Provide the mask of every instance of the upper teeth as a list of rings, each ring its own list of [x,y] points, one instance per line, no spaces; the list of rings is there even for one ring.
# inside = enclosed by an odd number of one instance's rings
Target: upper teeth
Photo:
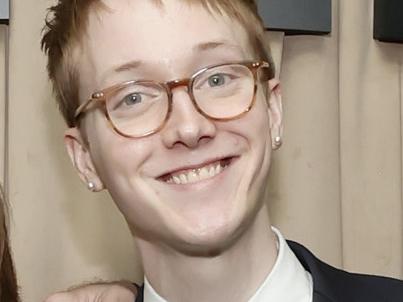
[[[167,179],[166,183],[185,184],[194,183],[199,181],[213,177],[218,174],[221,173],[225,166],[222,166],[220,162],[217,162],[213,164],[207,165],[201,168],[186,171],[182,171],[175,173],[171,174],[169,178]]]

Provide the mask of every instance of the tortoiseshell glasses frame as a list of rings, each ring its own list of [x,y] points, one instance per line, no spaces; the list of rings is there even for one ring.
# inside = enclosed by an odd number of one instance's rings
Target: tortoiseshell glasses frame
[[[209,119],[216,121],[226,121],[236,119],[242,116],[251,110],[255,102],[257,89],[259,80],[269,80],[269,73],[270,64],[264,61],[244,61],[242,62],[228,63],[210,66],[201,69],[195,72],[190,78],[178,79],[162,83],[152,81],[136,80],[124,82],[96,92],[92,94],[88,100],[79,106],[75,112],[76,123],[94,103],[99,104],[109,124],[117,134],[127,138],[139,138],[151,135],[161,130],[168,121],[172,111],[173,103],[173,89],[183,86],[187,87],[187,91],[194,106],[200,114]],[[247,69],[249,74],[244,77],[250,77],[250,84],[254,87],[250,87],[250,100],[243,104],[244,108],[239,108],[239,113],[238,111],[227,116],[215,116],[202,109],[194,93],[194,85],[197,80],[212,71],[218,70],[222,68],[237,68]],[[166,108],[164,107],[160,120],[152,129],[145,130],[144,133],[139,134],[127,133],[116,125],[116,121],[112,118],[107,105],[108,100],[112,98],[122,90],[137,85],[144,87],[157,87],[162,92],[161,97],[166,97],[163,102],[167,101]],[[223,75],[220,73],[212,74],[206,80],[210,83],[216,84],[217,82],[210,82],[211,79],[221,81],[224,78],[211,78]],[[260,68],[267,69],[260,73],[258,72]],[[239,86],[231,89],[240,90]],[[249,81],[241,84],[249,85]],[[215,106],[214,103],[207,106]],[[207,87],[211,90],[215,88]],[[234,91],[234,93],[239,93],[239,91]],[[263,78],[259,77],[263,74]],[[231,102],[227,105],[231,106]]]

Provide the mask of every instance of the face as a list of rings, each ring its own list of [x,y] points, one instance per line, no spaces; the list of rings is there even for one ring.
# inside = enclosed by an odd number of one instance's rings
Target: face
[[[251,111],[239,118],[228,121],[214,121],[203,116],[195,109],[185,86],[173,89],[173,104],[170,118],[160,131],[147,137],[131,139],[118,135],[108,124],[102,111],[98,109],[87,111],[79,129],[73,128],[66,132],[65,142],[73,162],[85,182],[94,182],[96,190],[107,189],[136,235],[156,244],[162,244],[184,252],[196,252],[200,250],[225,248],[250,227],[262,206],[261,198],[270,162],[273,135],[279,135],[281,120],[280,97],[275,80],[268,83],[259,83],[254,106]],[[197,5],[190,6],[180,1],[165,1],[163,7],[157,7],[149,1],[115,1],[105,1],[110,9],[90,13],[88,33],[77,58],[80,77],[80,91],[82,100],[86,100],[93,92],[128,80],[147,79],[163,82],[188,77],[197,70],[210,65],[256,59],[249,45],[246,32],[238,23],[222,16],[214,15]],[[272,92],[269,99],[265,96],[267,89]],[[183,182],[184,175],[188,183]]]

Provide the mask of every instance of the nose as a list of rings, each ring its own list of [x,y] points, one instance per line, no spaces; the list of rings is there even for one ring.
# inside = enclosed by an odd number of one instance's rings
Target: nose
[[[167,148],[184,147],[191,149],[197,148],[197,147],[210,141],[216,134],[216,126],[214,122],[198,112],[191,99],[186,87],[182,87],[172,90],[172,109],[170,117],[161,133],[163,142]]]

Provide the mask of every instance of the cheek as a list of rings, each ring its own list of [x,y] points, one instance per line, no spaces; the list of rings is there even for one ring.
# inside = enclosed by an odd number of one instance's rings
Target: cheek
[[[112,129],[105,130],[94,134],[89,140],[92,152],[91,153],[95,167],[99,176],[107,189],[114,191],[119,188],[125,191],[141,172],[142,166],[147,158],[151,156],[153,148],[153,142],[146,138],[134,140],[117,135]]]
[[[155,220],[149,220],[148,217],[155,217],[156,213],[154,207],[150,205],[148,201],[153,198],[154,195],[147,191],[147,186],[142,178],[142,169],[144,164],[151,155],[153,148],[151,143],[138,141],[134,142],[129,139],[123,138],[116,138],[102,142],[97,149],[101,151],[94,153],[95,161],[98,173],[105,187],[128,223],[137,230],[141,230],[142,227],[149,228]]]
[[[256,145],[259,146],[259,151],[261,158],[261,162],[263,169],[268,169],[270,163],[272,147],[271,142],[270,123],[270,119],[269,115],[268,106],[266,102],[266,99],[262,96],[257,102],[255,109],[256,109],[253,113],[252,119],[255,124],[255,131],[253,134],[253,138]]]
[[[241,127],[244,131],[243,134],[248,143],[250,150],[249,154],[251,163],[251,173],[253,173],[252,179],[260,178],[265,176],[268,170],[270,164],[271,152],[270,121],[267,104],[263,95],[259,95],[254,106],[250,112],[246,115],[242,122]]]
[[[266,149],[271,147],[270,132],[270,120],[266,100],[262,94],[258,94],[254,105],[250,111],[238,121],[237,121],[239,130],[241,134],[248,142],[248,143],[252,149]]]

